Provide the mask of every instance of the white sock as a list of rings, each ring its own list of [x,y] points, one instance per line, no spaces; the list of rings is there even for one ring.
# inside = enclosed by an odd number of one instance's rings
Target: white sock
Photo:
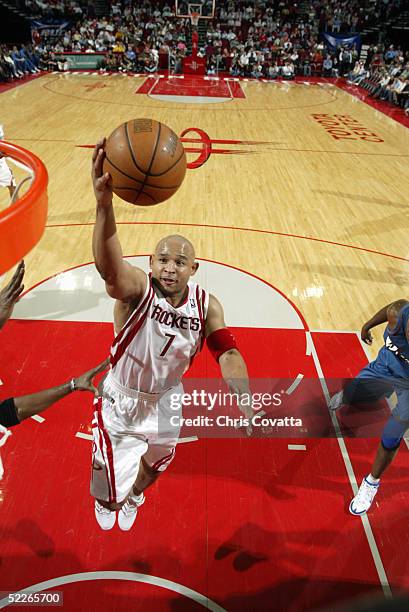
[[[373,474],[369,474],[366,478],[367,481],[371,484],[375,485],[379,483],[380,481],[380,479],[379,478],[375,478],[371,475]]]
[[[137,495],[132,491],[130,495],[129,496],[129,500],[130,498],[131,502],[140,502],[143,498],[143,492],[139,495]]]

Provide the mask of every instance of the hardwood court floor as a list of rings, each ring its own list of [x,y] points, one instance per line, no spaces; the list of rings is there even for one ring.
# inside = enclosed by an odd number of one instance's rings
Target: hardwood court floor
[[[189,171],[182,187],[171,201],[149,208],[134,207],[116,200],[117,221],[125,223],[145,222],[148,226],[124,225],[119,228],[125,255],[149,252],[155,240],[167,232],[184,231],[197,246],[198,255],[246,268],[277,286],[301,308],[311,328],[356,329],[373,311],[396,297],[404,296],[408,260],[406,207],[409,182],[407,170],[409,132],[404,127],[332,85],[241,82],[246,98],[217,104],[167,103],[134,93],[144,79],[120,76],[47,75],[0,95],[1,114],[8,139],[39,154],[49,170],[49,226],[41,243],[27,259],[27,279],[30,285],[55,272],[91,259],[91,233],[95,206],[89,177],[90,151],[76,146],[94,143],[101,134],[107,134],[120,123],[135,116],[151,117],[169,124],[177,133],[189,127],[201,128],[213,139],[230,139],[269,142],[262,145],[246,145],[247,155],[213,155],[200,169]],[[337,141],[312,115],[349,115],[368,132],[376,134],[382,142],[370,142],[349,137]],[[218,226],[246,227],[250,231],[232,231]],[[193,224],[182,230],[180,223]]]
[[[354,331],[386,303],[405,295],[409,258],[407,243],[408,129],[332,84],[233,82],[232,97],[240,88],[246,96],[214,102],[226,89],[203,79],[198,92],[200,103],[191,101],[192,86],[181,81],[147,83],[143,78],[81,74],[59,75],[49,74],[0,95],[0,109],[8,140],[34,151],[45,163],[50,175],[48,227],[40,243],[26,259],[28,290],[3,334],[3,393],[25,392],[69,378],[75,368],[86,368],[103,358],[112,337],[111,304],[92,264],[91,242],[94,202],[90,178],[90,145],[131,117],[152,117],[171,126],[179,134],[188,128],[202,129],[213,142],[210,158],[199,169],[189,170],[181,189],[170,201],[151,208],[136,207],[114,200],[120,236],[125,256],[147,255],[161,235],[183,232],[196,244],[201,282],[221,298],[254,378],[310,379],[316,391],[318,411],[313,425],[326,426],[331,434],[293,439],[200,440],[180,446],[172,469],[152,489],[134,532],[104,534],[97,529],[88,493],[90,410],[88,398],[72,396],[46,414],[45,423],[26,422],[1,451],[7,472],[0,489],[4,526],[1,533],[5,591],[56,578],[55,586],[62,585],[64,576],[97,571],[96,580],[110,579],[112,571],[132,572],[146,581],[132,601],[136,609],[196,609],[202,600],[213,610],[269,609],[273,600],[280,612],[310,610],[367,591],[387,594],[408,586],[403,543],[409,538],[407,523],[409,452],[404,445],[388,475],[372,512],[363,520],[350,516],[347,509],[355,478],[360,481],[376,449],[378,434],[365,432],[364,438],[348,439],[348,414],[338,417],[346,441],[336,439],[325,401],[336,377],[353,376],[368,359]],[[64,588],[68,612],[81,606],[90,610],[127,610],[134,586],[90,583],[83,589],[77,585]],[[216,376],[216,366],[204,350],[189,376]],[[368,418],[378,428],[389,414],[383,408]],[[145,577],[161,577],[159,593]],[[192,130],[185,139],[204,139],[203,133]],[[185,141],[185,147],[201,149],[201,143]],[[382,336],[375,331],[374,354]],[[293,395],[294,410],[300,408],[297,394]],[[134,262],[146,266],[143,256]],[[368,426],[365,414],[360,427]]]

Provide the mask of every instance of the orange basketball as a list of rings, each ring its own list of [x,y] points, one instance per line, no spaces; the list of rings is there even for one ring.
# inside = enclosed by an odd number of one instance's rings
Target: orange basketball
[[[131,120],[122,124],[114,130],[107,140],[106,144],[103,170],[112,176],[114,192],[121,198],[133,204],[147,206],[162,202],[170,198],[179,188],[184,178],[186,171],[186,156],[182,143],[176,134],[167,126],[152,119],[139,118]]]

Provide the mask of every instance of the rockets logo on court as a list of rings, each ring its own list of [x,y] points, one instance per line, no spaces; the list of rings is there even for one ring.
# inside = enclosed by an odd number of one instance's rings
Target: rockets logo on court
[[[179,137],[187,154],[197,154],[197,157],[187,163],[187,168],[192,169],[198,169],[206,163],[212,155],[249,155],[259,153],[261,149],[224,148],[214,145],[240,145],[245,147],[260,145],[273,145],[278,143],[270,141],[257,141],[245,140],[223,139],[212,139],[202,128],[191,127],[183,130]],[[78,148],[94,148],[95,145],[77,145]],[[194,136],[190,136],[193,132]]]
[[[186,153],[199,154],[196,159],[187,163],[188,169],[196,169],[202,166],[207,162],[211,155],[241,155],[258,153],[259,150],[236,149],[215,147],[214,145],[244,145],[244,146],[276,144],[270,141],[255,141],[224,139],[211,139],[207,133],[200,128],[191,127],[182,131],[180,135],[180,139],[184,146]],[[192,133],[195,134],[195,137],[187,136]]]

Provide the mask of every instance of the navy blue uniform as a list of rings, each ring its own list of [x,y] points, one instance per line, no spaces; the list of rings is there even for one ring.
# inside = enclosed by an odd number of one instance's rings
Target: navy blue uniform
[[[382,439],[384,446],[389,449],[398,445],[404,433],[409,426],[409,343],[406,337],[406,331],[409,319],[409,303],[400,310],[396,325],[393,329],[386,327],[383,335],[384,339],[384,345],[380,350],[376,359],[363,368],[356,377],[344,390],[343,398],[346,403],[351,404],[372,402],[387,397],[396,392],[398,401],[392,413],[394,417],[386,425]]]

